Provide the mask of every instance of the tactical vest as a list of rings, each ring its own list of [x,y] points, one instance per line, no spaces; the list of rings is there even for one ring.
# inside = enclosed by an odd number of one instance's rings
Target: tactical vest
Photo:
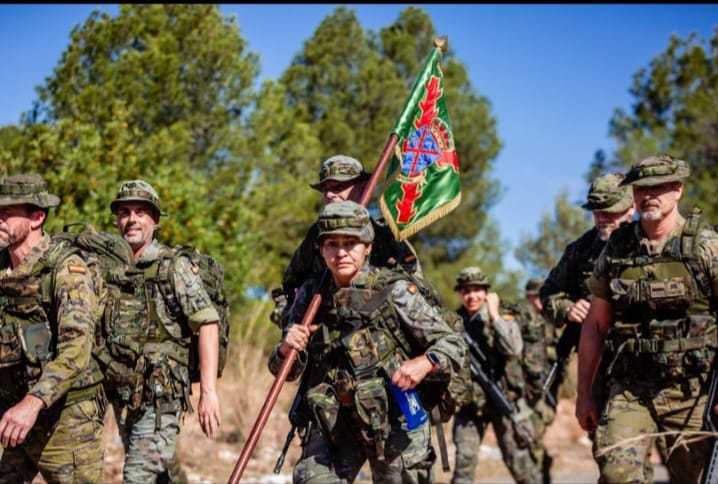
[[[144,298],[146,302],[145,310],[148,324],[144,325],[146,332],[144,346],[144,357],[146,361],[144,375],[144,389],[143,404],[153,403],[157,410],[159,420],[161,411],[169,402],[180,400],[182,410],[192,411],[189,395],[191,387],[188,365],[191,339],[191,332],[185,320],[179,303],[176,298],[172,276],[172,265],[175,259],[175,255],[170,248],[161,246],[159,258],[148,263],[138,262],[137,266],[144,273]],[[160,315],[157,303],[161,297],[165,307],[164,315]],[[166,408],[167,411],[176,411],[178,408]]]
[[[694,252],[698,246],[700,231],[710,228],[700,220],[700,211],[695,211],[687,218],[681,235],[668,241],[661,254],[647,255],[640,253],[635,241],[634,224],[616,230],[611,240],[612,251],[607,254],[614,318],[608,334],[606,346],[612,357],[608,370],[609,375],[649,381],[670,381],[687,376],[697,376],[709,370],[718,344],[714,306],[715,299],[706,276],[699,268]]]
[[[387,384],[393,374],[405,360],[423,353],[416,343],[407,338],[390,295],[393,283],[403,277],[393,271],[383,268],[372,268],[368,274],[363,274],[353,282],[353,287],[339,289],[329,301],[324,301],[317,318],[321,329],[313,335],[309,345],[309,375],[307,400],[312,413],[325,435],[332,439],[356,439],[357,431],[364,444],[374,444],[378,455],[383,455],[383,446],[388,436],[391,421],[404,418],[397,405],[389,396]],[[424,404],[429,395],[422,391],[423,381],[418,390]]]
[[[52,326],[50,321],[56,321],[56,315],[53,303],[54,299],[56,272],[63,262],[78,251],[57,245],[52,245],[33,266],[29,273],[8,275],[0,280],[0,313],[2,320],[0,327],[0,371],[3,375],[0,391],[0,401],[12,404],[17,403],[40,378],[47,363],[54,358],[56,350],[57,328]],[[82,400],[95,395],[97,385],[102,379],[102,374],[96,364],[92,360],[93,371],[84,373],[73,385],[65,400],[66,404]]]

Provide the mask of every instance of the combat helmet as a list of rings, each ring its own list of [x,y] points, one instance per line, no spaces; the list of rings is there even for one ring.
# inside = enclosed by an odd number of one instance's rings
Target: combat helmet
[[[324,236],[336,234],[341,235],[356,236],[363,243],[371,243],[374,238],[374,231],[369,214],[365,207],[355,202],[347,200],[328,204],[321,209],[318,219],[319,236],[318,237],[320,242]]]
[[[115,199],[111,202],[110,207],[113,214],[115,214],[119,205],[124,202],[135,201],[147,202],[155,209],[158,215],[167,215],[161,209],[161,203],[158,194],[150,184],[143,180],[132,180],[123,182],[118,191]]]
[[[60,202],[60,198],[48,192],[46,183],[40,175],[32,173],[9,176],[0,180],[0,206],[20,205],[27,204],[35,206],[44,209],[58,206]]]
[[[633,204],[633,198],[632,191],[622,183],[625,177],[622,173],[616,172],[600,176],[594,180],[589,189],[586,203],[582,205],[582,208],[592,211],[599,211],[613,213],[622,213],[628,210]]]
[[[310,185],[313,189],[321,191],[321,187],[327,180],[346,181],[355,180],[359,181],[370,176],[365,170],[361,162],[354,158],[341,154],[330,157],[323,162],[319,172],[319,181]]]
[[[660,154],[655,156],[651,156],[640,161],[632,165],[621,185],[653,186],[676,181],[681,181],[690,175],[690,167],[684,160],[678,160],[667,154]]]
[[[456,284],[454,288],[455,291],[459,290],[461,287],[471,285],[483,286],[489,289],[490,285],[488,279],[482,270],[478,267],[472,266],[464,269],[459,273],[456,279]]]

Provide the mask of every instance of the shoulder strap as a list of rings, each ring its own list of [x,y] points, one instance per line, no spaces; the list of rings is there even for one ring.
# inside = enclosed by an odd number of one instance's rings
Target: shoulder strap
[[[686,219],[680,239],[680,251],[681,257],[689,271],[696,281],[698,286],[705,297],[709,298],[713,306],[717,302],[712,292],[712,287],[710,279],[702,269],[697,259],[694,254],[701,241],[700,234],[702,230],[709,230],[712,228],[701,218],[702,211],[699,207],[694,207],[691,213]]]

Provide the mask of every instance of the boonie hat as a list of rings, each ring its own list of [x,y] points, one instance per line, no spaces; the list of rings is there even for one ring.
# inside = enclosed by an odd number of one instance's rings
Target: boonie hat
[[[680,181],[690,175],[690,169],[687,163],[682,160],[678,160],[667,154],[659,154],[659,155],[648,157],[632,165],[621,185],[653,186],[676,181]]]
[[[540,289],[544,283],[544,279],[539,279],[533,278],[535,279],[529,279],[526,284],[525,289],[525,295],[538,295]]]
[[[33,173],[9,176],[0,180],[0,206],[4,206],[28,204],[43,208],[55,207],[59,205],[60,201],[59,197],[48,192],[46,183],[40,175]]]
[[[464,269],[459,273],[456,279],[456,284],[454,288],[455,291],[464,286],[473,285],[484,286],[488,288],[490,285],[486,276],[480,268],[473,266]]]
[[[625,177],[622,173],[617,172],[600,176],[594,180],[589,189],[586,203],[582,205],[583,209],[594,211],[600,211],[612,213],[622,213],[629,209],[633,203],[633,198],[632,191],[626,186],[621,184]]]
[[[132,180],[123,182],[118,191],[116,198],[111,202],[110,207],[113,214],[116,213],[118,205],[124,202],[135,201],[147,202],[161,215],[167,215],[161,209],[160,199],[153,187],[144,180]]]
[[[323,207],[318,217],[319,237],[320,242],[326,235],[339,235],[356,236],[363,243],[369,243],[373,241],[374,237],[374,231],[369,214],[365,207],[355,202],[347,200],[328,204]]]
[[[319,174],[319,182],[310,185],[313,189],[321,191],[321,187],[323,183],[329,180],[344,181],[348,181],[356,179],[360,180],[369,176],[365,171],[363,165],[357,159],[343,155],[335,155],[325,160],[322,164]]]

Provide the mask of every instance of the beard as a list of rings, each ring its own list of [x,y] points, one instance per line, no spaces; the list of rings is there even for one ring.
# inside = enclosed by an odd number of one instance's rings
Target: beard
[[[641,219],[647,221],[658,221],[662,219],[663,215],[660,210],[656,208],[657,209],[651,209],[640,212],[639,213]]]
[[[4,250],[21,242],[29,235],[30,231],[29,225],[21,224],[13,230],[9,229],[0,229],[0,250]]]

